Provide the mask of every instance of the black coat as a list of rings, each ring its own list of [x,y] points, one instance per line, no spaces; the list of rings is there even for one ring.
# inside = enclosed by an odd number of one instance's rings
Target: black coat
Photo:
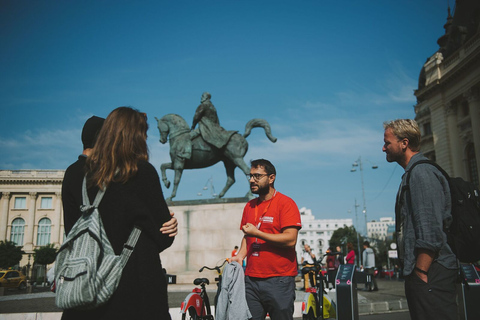
[[[110,300],[107,304],[96,309],[87,311],[65,310],[61,319],[145,319],[153,317],[160,319],[171,319],[168,310],[167,283],[162,268],[159,253],[170,246],[173,242],[173,238],[163,235],[159,230],[162,224],[170,219],[170,213],[163,196],[158,175],[154,167],[149,163],[143,161],[138,164],[138,173],[125,184],[117,183],[111,183],[108,187],[104,196],[99,206],[99,210],[105,230],[116,254],[120,254],[124,244],[127,240],[134,225],[140,226],[142,233],[130,258],[123,272],[119,286]],[[80,156],[78,161],[71,165],[66,171],[62,187],[62,199],[63,203],[65,232],[69,232],[81,214],[79,207],[82,203],[82,183],[84,175],[85,157]],[[91,187],[88,191],[91,204],[98,190]]]

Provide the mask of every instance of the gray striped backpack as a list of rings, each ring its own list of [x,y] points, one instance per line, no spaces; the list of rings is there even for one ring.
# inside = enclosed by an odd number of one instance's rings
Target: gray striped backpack
[[[106,303],[110,298],[118,286],[124,268],[136,244],[141,232],[138,227],[134,227],[120,255],[116,255],[106,235],[98,209],[99,204],[106,190],[99,190],[94,201],[91,206],[87,193],[86,178],[84,178],[82,189],[83,204],[81,208],[82,214],[69,233],[65,241],[58,251],[55,264],[56,305],[62,309],[92,309]]]

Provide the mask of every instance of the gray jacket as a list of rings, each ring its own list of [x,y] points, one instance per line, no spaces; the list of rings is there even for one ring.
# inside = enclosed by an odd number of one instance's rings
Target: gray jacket
[[[245,281],[243,268],[238,262],[231,262],[225,266],[222,275],[221,291],[219,295],[215,312],[215,320],[249,320],[252,316],[247,306],[245,291]]]
[[[374,268],[375,266],[375,255],[373,249],[369,247],[367,247],[363,252],[362,256],[363,260],[363,267],[366,268]]]
[[[412,157],[405,170],[397,196],[396,211],[396,218],[397,240],[399,258],[403,263],[403,272],[405,276],[411,274],[416,264],[416,249],[421,248],[435,252],[435,260],[447,269],[457,269],[456,258],[446,241],[446,236],[443,230],[443,221],[451,216],[451,202],[450,191],[447,180],[439,170],[430,164],[419,164],[410,173],[410,169],[416,161],[428,159],[419,153]],[[411,174],[409,184],[409,190],[404,190],[408,173]]]

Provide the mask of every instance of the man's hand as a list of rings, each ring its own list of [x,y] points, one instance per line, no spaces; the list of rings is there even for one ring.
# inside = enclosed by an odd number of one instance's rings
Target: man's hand
[[[160,229],[160,232],[162,232],[162,234],[168,234],[170,238],[171,237],[175,237],[178,233],[178,229],[177,228],[178,224],[177,220],[174,216],[174,212],[170,213],[170,214],[172,218],[168,221],[164,223]]]
[[[428,276],[416,270],[414,270],[414,271],[419,278],[426,283],[428,283]]]
[[[248,236],[253,237],[257,235],[259,231],[253,224],[249,223],[248,223],[243,226],[242,225],[242,230],[245,236]]]
[[[243,259],[242,259],[237,255],[235,256],[234,256],[230,258],[230,262],[236,262],[240,264],[241,266],[242,264]]]

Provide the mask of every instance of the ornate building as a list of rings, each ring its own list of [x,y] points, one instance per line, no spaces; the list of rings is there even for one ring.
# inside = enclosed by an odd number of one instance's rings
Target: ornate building
[[[0,241],[13,241],[19,246],[23,246],[24,257],[20,263],[20,267],[28,266],[27,271],[33,263],[33,257],[34,249],[52,243],[58,248],[63,241],[64,234],[63,217],[63,211],[61,201],[61,187],[64,174],[64,170],[0,170]]]
[[[322,257],[326,252],[329,246],[329,242],[332,235],[335,230],[347,226],[349,227],[353,225],[353,219],[322,219],[316,220],[310,209],[304,207],[300,209],[302,228],[299,232],[296,248],[298,262],[300,262],[304,249],[304,244],[308,244],[311,248],[317,257]]]
[[[367,222],[367,237],[370,239],[380,240],[384,241],[388,238],[389,234],[389,230],[394,230],[395,222],[395,220],[391,217],[381,217],[379,221],[373,220],[369,222]]]
[[[421,151],[428,157],[438,163],[453,177],[458,176],[479,185],[480,152],[480,1],[475,0],[456,1],[453,17],[449,7],[444,36],[438,38],[439,50],[429,58],[423,67],[420,74],[418,88],[415,92],[418,101],[415,106],[416,120],[419,124],[422,135]]]

